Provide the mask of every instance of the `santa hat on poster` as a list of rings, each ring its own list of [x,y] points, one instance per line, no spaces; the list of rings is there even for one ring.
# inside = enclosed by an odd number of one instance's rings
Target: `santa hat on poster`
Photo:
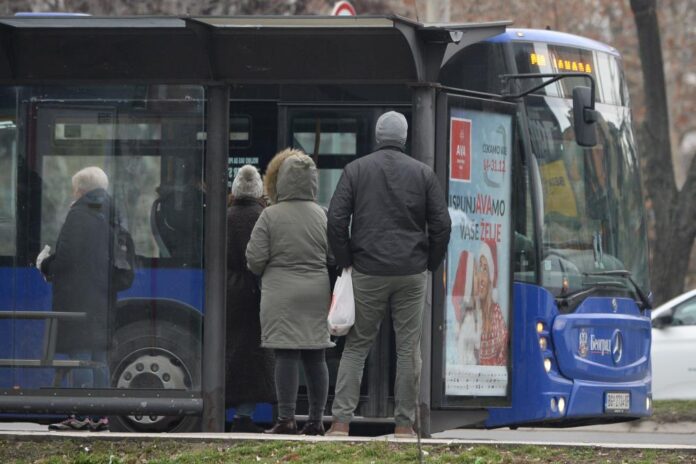
[[[498,284],[497,279],[498,275],[497,262],[497,249],[495,241],[491,240],[483,240],[479,252],[479,257],[481,256],[485,257],[488,263],[489,276],[490,280],[492,300],[497,303],[498,299],[498,289],[497,291]]]
[[[457,266],[456,274],[452,292],[452,301],[455,306],[455,308],[460,301],[464,306],[471,305],[474,268],[473,264],[474,260],[473,254],[466,250],[465,250],[460,253],[459,260]]]

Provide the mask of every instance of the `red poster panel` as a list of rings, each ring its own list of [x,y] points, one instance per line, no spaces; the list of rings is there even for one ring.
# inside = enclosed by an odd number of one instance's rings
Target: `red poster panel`
[[[451,117],[450,122],[450,158],[451,162],[450,171],[450,180],[454,181],[471,182],[471,120]]]

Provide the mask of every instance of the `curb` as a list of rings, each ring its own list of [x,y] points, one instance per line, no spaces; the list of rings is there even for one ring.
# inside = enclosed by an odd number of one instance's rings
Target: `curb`
[[[585,431],[597,431],[620,432],[643,433],[693,434],[696,434],[696,422],[658,422],[647,420],[636,421],[612,424],[576,427],[572,430]],[[532,429],[536,431],[541,429]]]
[[[134,441],[156,443],[165,443],[172,440],[179,442],[232,444],[241,442],[276,441],[307,443],[336,442],[355,443],[386,442],[392,444],[416,445],[417,439],[397,439],[390,435],[378,437],[326,437],[258,434],[208,433],[165,433],[161,434],[96,432],[59,432],[37,431],[0,431],[0,442],[50,442],[60,440],[82,441],[84,445],[96,441],[108,441],[113,442]],[[457,438],[424,439],[420,441],[424,445],[478,445],[493,446],[506,445],[511,446],[530,445],[535,446],[614,449],[652,449],[675,450],[696,450],[696,444],[659,444],[597,443],[573,442],[569,435],[569,440],[556,442],[506,439]],[[582,428],[587,430],[592,427]]]

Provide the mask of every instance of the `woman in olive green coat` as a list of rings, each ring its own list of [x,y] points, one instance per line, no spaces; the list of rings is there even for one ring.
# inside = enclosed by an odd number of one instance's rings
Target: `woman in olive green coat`
[[[300,151],[287,149],[277,155],[269,165],[266,176],[266,188],[273,205],[264,210],[256,223],[246,250],[248,268],[262,279],[261,304],[261,346],[275,350],[276,358],[275,376],[279,415],[278,422],[268,433],[297,433],[294,416],[299,378],[298,368],[301,359],[305,372],[310,403],[309,420],[301,433],[323,435],[322,418],[328,392],[328,371],[324,355],[324,349],[333,346],[328,332],[327,315],[330,302],[329,278],[327,270],[328,242],[326,236],[326,213],[316,202],[318,179],[316,167],[312,159]]]

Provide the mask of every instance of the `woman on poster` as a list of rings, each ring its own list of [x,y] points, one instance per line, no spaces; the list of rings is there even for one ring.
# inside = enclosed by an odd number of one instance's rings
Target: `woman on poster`
[[[456,348],[460,365],[479,365],[479,358],[482,324],[483,317],[480,304],[478,304],[478,300],[474,298],[473,291],[476,286],[474,282],[478,280],[476,276],[478,271],[473,254],[466,250],[461,252],[458,263],[452,294],[452,302],[457,323],[456,342]]]
[[[498,268],[498,263],[496,259],[496,246],[495,241],[482,241],[478,256],[477,271],[474,293],[474,299],[482,309],[482,325],[480,341],[479,364],[491,366],[503,366],[507,364],[508,341],[508,332],[502,312],[497,300]]]

